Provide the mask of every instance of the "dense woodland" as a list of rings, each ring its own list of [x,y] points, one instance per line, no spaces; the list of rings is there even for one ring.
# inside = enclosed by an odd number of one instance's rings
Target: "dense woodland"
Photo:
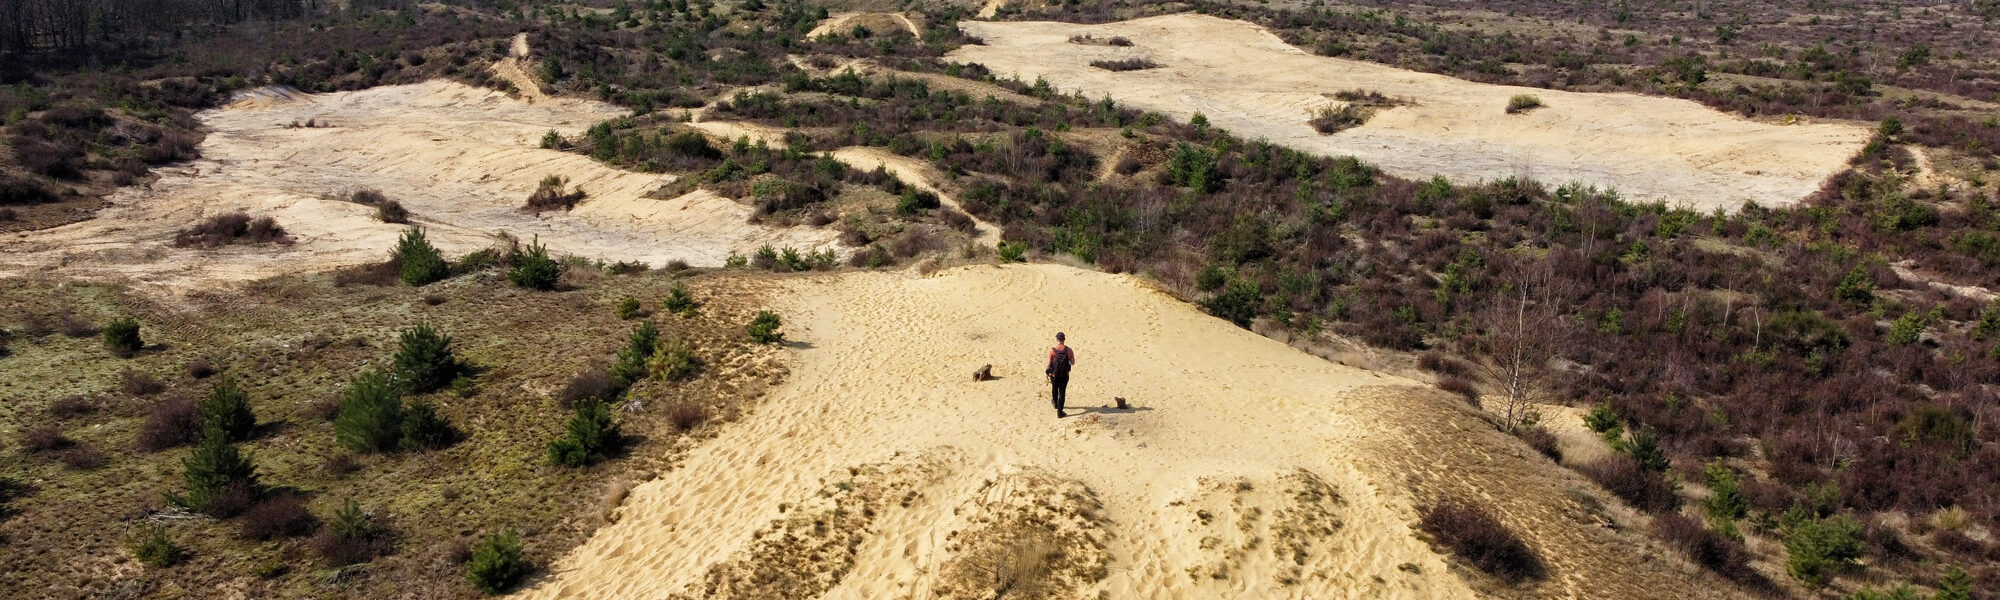
[[[1747,115],[1797,114],[1878,122],[1878,136],[1853,166],[1800,205],[1706,214],[1621,200],[1616,191],[1511,179],[1472,185],[1398,179],[1350,158],[1313,156],[1191,124],[937,60],[965,40],[953,26],[959,9],[931,10],[926,36],[860,31],[803,40],[826,10],[796,2],[720,7],[694,1],[615,3],[607,13],[562,6],[504,6],[496,13],[272,3],[75,3],[2,0],[0,10],[25,11],[5,40],[10,64],[89,65],[10,74],[0,104],[14,163],[0,169],[0,205],[44,203],[87,192],[88,182],[194,156],[192,110],[215,104],[233,89],[270,83],[323,92],[447,76],[492,86],[483,69],[514,31],[529,30],[544,87],[632,106],[640,116],[601,125],[580,138],[543,141],[632,169],[703,173],[700,182],[766,204],[763,213],[816,212],[843,182],[905,193],[900,183],[815,160],[810,151],[870,145],[934,163],[969,213],[1003,226],[1008,245],[1148,276],[1219,317],[1306,344],[1336,334],[1411,356],[1531,443],[1547,438],[1529,401],[1591,408],[1588,424],[1620,453],[1604,463],[1570,464],[1657,519],[1659,533],[1700,563],[1756,589],[1778,589],[1746,566],[1745,534],[1782,539],[1798,585],[1815,589],[1865,556],[1877,575],[1944,589],[1968,575],[1988,599],[2000,588],[2000,544],[1964,534],[1964,522],[2000,528],[2000,302],[1930,284],[2000,287],[2000,200],[1994,196],[2000,121],[1958,103],[2000,100],[2000,80],[1971,36],[1996,17],[1991,1],[1953,2],[1955,24],[1783,28],[1726,6],[1711,16],[1627,2],[1569,16],[1601,34],[1489,34],[1448,17],[1377,9],[1277,8],[1201,3],[1183,7],[1260,22],[1308,50],[1488,81],[1577,90],[1625,90],[1684,97]],[[715,102],[718,115],[794,129],[786,150],[711,144],[674,128],[674,111]],[[1031,103],[934,88],[918,78],[803,70],[786,55],[867,58],[891,67],[1006,87]],[[1911,144],[1938,150],[1966,165],[1964,185],[1919,188],[1908,181]],[[1132,17],[1134,9],[1108,2],[1063,4],[1002,17],[1098,21]],[[1861,549],[1809,561],[1820,539],[1851,542]],[[753,190],[749,177],[777,173],[788,185]],[[1103,138],[1122,140],[1123,158],[1110,165]],[[1935,526],[1939,514],[1958,514],[1959,527]],[[947,218],[932,200],[909,208]],[[136,123],[159,134],[113,134]],[[861,238],[864,256],[889,243]],[[1671,517],[1687,506],[1703,519]],[[760,89],[717,97],[737,85]]]

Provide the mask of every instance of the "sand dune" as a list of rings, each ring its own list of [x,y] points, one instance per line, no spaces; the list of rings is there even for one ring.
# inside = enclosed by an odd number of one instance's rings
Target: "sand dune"
[[[506,232],[523,239],[538,236],[556,252],[616,260],[642,260],[657,266],[675,258],[697,265],[720,265],[731,251],[747,255],[763,244],[814,248],[832,245],[833,232],[815,229],[776,229],[747,223],[751,207],[701,190],[668,201],[644,197],[674,177],[617,170],[581,155],[535,147],[550,129],[572,134],[625,111],[604,103],[545,97],[532,103],[445,80],[319,95],[269,89],[250,93],[234,104],[198,115],[213,131],[200,147],[205,158],[166,169],[150,188],[126,188],[92,221],[0,239],[0,276],[54,268],[85,277],[122,277],[173,288],[212,280],[245,281],[279,274],[320,270],[382,259],[405,226],[375,222],[371,209],[330,197],[363,187],[378,188],[407,207],[443,249],[454,255],[491,245],[494,232]],[[299,241],[289,248],[233,247],[207,252],[170,247],[174,233],[208,216],[237,210],[274,218]],[[531,215],[518,210],[543,176],[564,175],[591,196],[572,211]],[[312,119],[318,128],[291,128]]]
[[[949,60],[982,63],[1001,76],[1040,77],[1064,91],[1079,91],[1093,98],[1109,94],[1119,102],[1184,120],[1201,111],[1217,126],[1249,139],[1261,138],[1316,153],[1354,156],[1402,176],[1424,179],[1439,173],[1462,183],[1522,175],[1552,184],[1579,182],[1620,190],[1627,198],[1700,208],[1735,207],[1750,199],[1767,206],[1794,202],[1811,193],[1863,146],[1871,132],[1865,127],[1840,123],[1783,125],[1746,120],[1682,100],[1626,94],[1590,94],[1483,84],[1364,62],[1309,55],[1251,23],[1193,14],[1177,14],[1099,25],[1040,22],[962,22],[962,29],[986,43],[962,47],[948,55]],[[1341,104],[1330,95],[1360,88],[1415,100],[1417,104],[1383,110],[1364,125],[1328,136],[1319,135],[1307,122],[1313,110]],[[1160,68],[1116,73],[1089,66],[1091,60],[1150,57]],[[1504,114],[1510,96],[1536,94],[1547,107],[1516,115]],[[1070,44],[1069,37],[1084,34],[1131,39],[1131,47]]]
[[[1094,598],[1469,598],[1483,595],[1481,577],[1464,578],[1411,531],[1418,496],[1445,493],[1486,500],[1551,561],[1552,575],[1529,595],[1586,598],[1726,598],[1727,589],[1609,523],[1631,526],[1618,511],[1591,508],[1589,485],[1496,431],[1448,398],[1411,381],[1332,364],[1210,317],[1132,278],[1049,265],[970,266],[923,278],[913,273],[859,273],[779,281],[778,307],[797,349],[794,374],[746,418],[729,426],[659,478],[637,487],[612,523],[521,595],[533,598],[987,598],[997,573],[1030,572],[1007,597]],[[1049,336],[1066,330],[1079,353],[1071,406],[1083,414],[1056,420],[1039,373]],[[975,384],[970,371],[988,362],[1002,379]],[[1132,400],[1133,410],[1106,409],[1115,395]]]

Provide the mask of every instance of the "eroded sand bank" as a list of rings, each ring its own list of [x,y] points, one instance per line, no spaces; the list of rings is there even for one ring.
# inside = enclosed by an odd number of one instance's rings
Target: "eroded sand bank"
[[[1404,177],[1425,178],[1440,174],[1460,182],[1527,176],[1553,185],[1578,182],[1616,189],[1630,199],[1702,208],[1735,208],[1747,199],[1769,206],[1794,202],[1811,193],[1861,149],[1870,135],[1868,128],[1842,123],[1775,124],[1748,120],[1709,109],[1691,101],[1627,94],[1580,93],[1484,84],[1357,61],[1309,55],[1251,23],[1193,14],[1177,14],[1099,25],[1040,22],[963,22],[962,29],[985,42],[950,52],[948,60],[983,64],[999,75],[1044,79],[1064,91],[1077,91],[1185,120],[1200,111],[1216,126],[1251,140],[1258,138],[1325,155],[1352,155]],[[1415,101],[1414,105],[1382,110],[1363,126],[1321,136],[1307,123],[1313,110],[1342,104],[1331,95],[1360,88]],[[1090,66],[1091,61],[1147,57],[1161,67],[1115,73]],[[1537,95],[1547,107],[1509,116],[1503,110],[1515,94]],[[1121,35],[1133,41],[1130,47],[1068,43],[1071,36],[1088,34],[1102,40]]]

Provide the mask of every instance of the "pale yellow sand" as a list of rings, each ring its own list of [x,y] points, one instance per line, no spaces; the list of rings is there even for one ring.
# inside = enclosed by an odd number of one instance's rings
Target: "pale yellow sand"
[[[121,189],[95,220],[0,239],[0,276],[58,268],[68,275],[120,278],[173,287],[204,281],[246,281],[286,273],[313,271],[383,259],[405,227],[375,221],[370,208],[329,198],[368,186],[401,202],[449,255],[490,246],[493,233],[506,232],[524,240],[537,235],[555,252],[612,260],[640,260],[659,266],[674,258],[698,265],[720,265],[731,252],[748,255],[764,244],[805,249],[832,246],[833,231],[808,228],[778,229],[746,223],[752,208],[702,190],[665,201],[643,197],[674,177],[613,169],[579,154],[537,148],[540,137],[551,129],[572,135],[625,111],[603,103],[540,96],[531,80],[521,80],[530,102],[444,80],[317,96],[276,89],[245,94],[239,103],[198,115],[213,130],[201,146],[204,158],[167,169],[152,187]],[[274,218],[299,241],[291,247],[233,247],[208,251],[171,248],[173,234],[204,217],[237,210]],[[563,174],[590,196],[571,212],[524,213],[519,210],[543,176]],[[289,128],[310,119],[329,127]]]
[[[658,479],[636,487],[614,523],[560,561],[521,596],[535,598],[793,597],[876,598],[991,597],[978,575],[994,540],[1051,539],[1067,553],[1051,566],[1104,575],[1059,580],[1054,598],[1468,598],[1480,595],[1411,531],[1416,494],[1450,493],[1487,502],[1552,562],[1551,579],[1531,595],[1581,598],[1723,598],[1727,589],[1634,537],[1605,527],[1630,516],[1579,504],[1590,485],[1494,430],[1448,397],[1410,381],[1332,364],[1212,318],[1134,279],[1052,265],[970,266],[933,275],[871,272],[778,281],[777,308],[797,349],[794,374],[741,421],[731,423]],[[1078,354],[1068,419],[1056,420],[1040,373],[1050,336],[1066,330]],[[970,372],[989,362],[1000,380],[975,384]],[[1114,395],[1129,398],[1137,410],[1109,410]]]
[[[1187,120],[1200,111],[1216,126],[1248,139],[1259,138],[1324,155],[1351,155],[1405,177],[1427,178],[1437,174],[1462,182],[1526,176],[1553,185],[1578,182],[1616,189],[1631,199],[1699,208],[1733,208],[1750,199],[1767,206],[1791,203],[1811,193],[1864,145],[1870,130],[1847,123],[1815,123],[1787,126],[1726,115],[1690,101],[1626,94],[1590,94],[1483,84],[1364,62],[1308,55],[1252,23],[1193,14],[1177,14],[1099,25],[1040,22],[963,22],[962,29],[985,42],[952,51],[948,60],[984,64],[1000,76],[1016,75],[1029,82],[1041,77],[1065,92],[1080,91],[1094,99],[1108,94],[1121,103]],[[1418,104],[1381,111],[1363,126],[1323,137],[1307,123],[1313,110],[1341,104],[1330,95],[1357,88],[1413,99]],[[1148,57],[1161,68],[1115,73],[1089,66],[1091,60]],[[1504,114],[1509,98],[1517,94],[1537,95],[1547,107],[1516,115]],[[1102,39],[1124,35],[1132,47],[1070,44],[1069,37],[1087,34]]]

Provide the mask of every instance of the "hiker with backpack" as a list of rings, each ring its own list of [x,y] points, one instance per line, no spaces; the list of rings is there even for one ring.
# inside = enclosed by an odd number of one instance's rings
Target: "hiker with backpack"
[[[1065,336],[1063,332],[1057,332],[1056,337],[1058,344],[1050,350],[1048,365],[1045,371],[1052,386],[1052,403],[1058,414],[1058,419],[1067,417],[1064,407],[1066,399],[1066,389],[1071,369],[1075,362],[1074,351],[1064,344]]]

